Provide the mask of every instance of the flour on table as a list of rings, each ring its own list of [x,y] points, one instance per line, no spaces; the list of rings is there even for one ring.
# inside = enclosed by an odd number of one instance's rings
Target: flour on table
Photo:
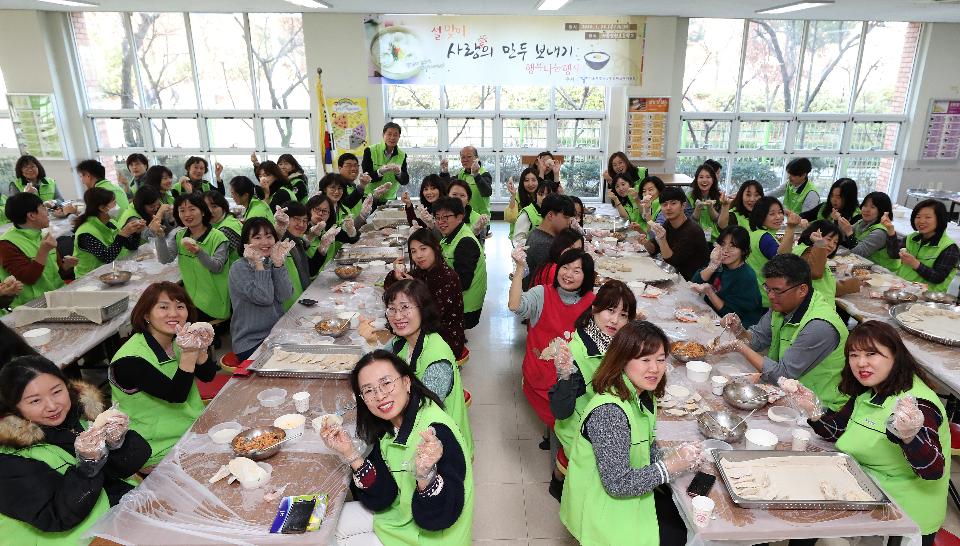
[[[738,495],[746,499],[761,500],[822,501],[830,500],[849,501],[872,501],[876,500],[862,488],[841,457],[833,456],[787,456],[761,458],[748,461],[731,461],[723,459],[720,463],[731,482],[731,486]]]
[[[901,322],[931,335],[946,338],[956,338],[960,332],[960,313],[946,309],[929,307],[924,305],[912,305],[906,312],[900,313],[897,317]]]

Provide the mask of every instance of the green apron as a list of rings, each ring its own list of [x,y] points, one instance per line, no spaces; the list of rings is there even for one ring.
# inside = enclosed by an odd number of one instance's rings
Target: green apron
[[[775,231],[763,228],[749,231],[750,241],[750,253],[745,262],[752,267],[755,273],[760,293],[763,308],[769,308],[770,305],[768,296],[763,286],[765,282],[765,278],[762,271],[764,265],[770,260],[760,251],[760,241],[763,235],[767,233],[776,238]]]
[[[804,373],[798,380],[818,397],[824,405],[835,411],[840,409],[847,402],[848,396],[839,392],[840,374],[846,362],[844,348],[848,334],[847,326],[837,314],[833,300],[826,300],[818,291],[814,289],[808,308],[798,324],[784,323],[784,314],[773,311],[771,325],[771,345],[768,352],[768,357],[779,361],[799,334],[810,321],[817,319],[829,322],[839,333],[840,340],[837,347],[825,358]]]
[[[489,216],[490,212],[490,197],[485,197],[480,194],[479,188],[476,183],[474,176],[465,170],[461,170],[457,178],[467,183],[471,190],[470,207],[478,214],[485,214]],[[477,174],[484,174],[488,171],[481,166]]]
[[[912,388],[908,391],[887,397],[881,405],[873,403],[874,391],[868,390],[855,399],[853,412],[845,431],[836,442],[837,449],[854,457],[860,465],[907,514],[917,524],[924,535],[937,532],[945,520],[947,501],[947,493],[951,463],[949,419],[938,395],[914,375]],[[892,413],[898,398],[908,393],[936,406],[940,413],[941,423],[938,432],[941,452],[944,456],[943,476],[936,480],[926,480],[919,477],[906,459],[901,447],[888,439],[886,433],[887,419]]]
[[[186,228],[177,233],[176,239],[178,251],[178,262],[184,287],[197,308],[214,319],[224,319],[229,318],[231,305],[228,288],[229,269],[226,265],[219,273],[212,273],[201,264],[197,256],[187,250],[183,245],[182,240],[188,232]],[[225,235],[217,229],[209,228],[197,245],[211,257],[222,243],[228,243]]]
[[[7,196],[4,194],[0,194],[0,225],[9,223],[9,219],[6,216],[5,211],[5,207],[7,200]]]
[[[796,188],[792,184],[788,183],[785,192],[783,203],[784,208],[797,214],[801,214],[804,201],[809,193],[815,190],[811,181],[807,180],[802,185],[803,189],[798,192]]]
[[[906,248],[908,252],[919,260],[921,264],[932,267],[940,254],[947,248],[956,244],[944,231],[936,245],[920,244],[918,232],[914,232],[906,238]],[[913,268],[901,263],[898,273],[900,277],[911,282],[926,283],[930,291],[947,292],[956,272],[956,266],[942,282],[934,284],[929,282],[922,278]]]
[[[82,539],[83,534],[103,516],[110,508],[109,498],[102,488],[99,496],[89,515],[72,529],[58,532],[44,532],[25,522],[0,514],[0,535],[4,544],[20,546],[56,546],[86,544],[90,542]],[[45,463],[62,475],[77,464],[76,457],[57,446],[49,444],[39,444],[19,449],[5,446],[0,447],[0,453],[32,459]]]
[[[296,264],[292,257],[288,255],[285,259],[285,265],[293,290],[292,294],[283,304],[284,310],[288,311],[299,298],[305,289],[302,285]]]
[[[373,165],[375,171],[387,164],[391,164],[402,165],[406,157],[406,153],[396,147],[394,155],[388,160],[386,156],[386,147],[384,143],[378,143],[369,147],[371,157]],[[384,195],[379,198],[380,201],[387,201],[395,199],[400,185],[397,173],[391,171],[383,174],[380,181],[372,181],[365,186],[364,193],[365,196],[370,195],[378,188],[385,184],[390,184],[390,190]]]
[[[446,341],[437,333],[432,333],[425,336],[421,335],[422,343],[422,348],[415,362],[411,362],[410,348],[403,338],[397,338],[396,354],[405,361],[413,365],[417,378],[422,380],[428,366],[434,362],[445,360],[451,365],[453,374],[453,384],[450,393],[443,401],[445,411],[452,418],[459,428],[463,439],[462,443],[468,461],[472,460],[474,451],[473,441],[470,424],[468,417],[460,371],[456,363],[456,358]]]
[[[114,194],[117,206],[119,207],[121,214],[130,206],[128,198],[124,190],[112,182],[105,180],[101,180],[95,184],[95,187],[109,190]]]
[[[736,224],[742,227],[748,231],[752,231],[750,225],[749,216],[745,216],[735,211],[731,211],[730,215],[736,222]],[[728,222],[728,226],[730,225]]]
[[[212,227],[223,232],[226,237],[225,229],[237,234],[235,235],[239,238],[242,231],[242,223],[230,213],[226,213],[220,222],[212,224]],[[242,246],[239,250],[235,248],[231,245],[228,261],[226,267],[228,271],[234,262],[240,258],[242,250]],[[231,240],[227,238],[229,242]]]
[[[711,241],[715,241],[719,233],[719,228],[707,209],[712,207],[705,206],[701,206],[699,222],[700,226],[704,232],[709,231],[711,234]],[[695,201],[692,195],[687,195],[687,200],[691,207],[695,207]]]
[[[248,220],[257,217],[262,217],[268,219],[274,226],[276,223],[274,215],[269,206],[261,200],[255,197],[252,197],[246,209],[244,220]]]
[[[200,193],[204,193],[211,190],[211,186],[210,182],[204,179],[201,179],[200,184]],[[184,193],[182,183],[178,181],[171,188],[178,194]],[[194,188],[194,193],[198,193],[196,188],[197,184],[193,181],[190,181]]]
[[[55,290],[65,285],[59,274],[59,267],[57,263],[57,251],[55,247],[49,251],[42,274],[35,283],[31,284],[24,283],[21,292],[13,300],[10,306],[12,308],[42,297],[46,292]],[[30,259],[36,259],[42,238],[41,230],[26,228],[14,228],[0,235],[0,241],[7,241],[13,244]],[[0,279],[4,279],[10,274],[0,264]]]
[[[897,275],[902,264],[899,258],[889,258],[886,247],[885,245],[870,255],[868,259],[877,264],[887,269]],[[868,235],[873,231],[878,230],[882,230],[886,233],[886,228],[879,222],[867,227],[860,229],[862,220],[854,224],[855,236],[858,241]]]
[[[411,462],[415,458],[417,447],[421,441],[420,433],[436,422],[449,428],[462,447],[464,442],[460,431],[452,418],[431,401],[424,401],[424,405],[417,412],[415,422],[405,443],[399,443],[395,437],[385,434],[379,441],[379,448],[383,459],[398,487],[398,494],[390,507],[373,515],[374,532],[382,543],[389,545],[402,544],[428,546],[467,545],[471,544],[474,496],[471,460],[466,460],[466,474],[464,478],[464,504],[461,515],[451,527],[440,531],[431,531],[419,528],[413,518],[411,499],[416,493],[416,478]]]
[[[108,248],[112,245],[117,235],[117,230],[103,223],[99,218],[91,216],[87,218],[81,226],[75,231],[74,253],[78,260],[78,264],[74,267],[75,277],[78,279],[105,263],[93,254],[80,248],[79,243],[80,234],[88,234],[92,235]]]
[[[813,288],[817,291],[828,301],[834,301],[836,297],[836,278],[828,265],[824,267],[823,277],[816,279],[812,279]],[[805,244],[798,243],[793,246],[792,253],[801,257],[806,250],[811,247]]]
[[[55,200],[56,190],[56,184],[54,180],[49,178],[45,178],[39,182],[39,184],[35,185],[39,197],[45,202]],[[15,186],[19,192],[25,191],[26,181],[19,178],[13,181]]]
[[[309,189],[306,181],[302,175],[294,175],[293,177],[289,177],[288,180],[291,185],[294,189],[293,193],[296,194],[298,185],[303,188],[304,198],[296,200],[302,204],[305,204],[309,197]]]
[[[568,418],[555,420],[554,427],[555,432],[569,458],[570,452],[576,439],[579,425],[584,415],[585,409],[594,396],[592,380],[603,358],[603,354],[589,355],[581,336],[581,332],[578,328],[568,346],[574,361],[583,377],[587,391],[576,399],[574,413]]]
[[[656,404],[653,414],[640,404],[636,389],[625,375],[623,380],[631,393],[629,401],[623,401],[615,394],[608,392],[595,395],[586,407],[572,446],[560,507],[560,519],[575,538],[584,546],[603,545],[659,546],[659,525],[652,491],[636,497],[616,498],[607,493],[602,484],[592,444],[581,434],[586,420],[595,409],[604,404],[614,404],[625,412],[630,426],[630,467],[637,469],[649,466],[651,446],[655,440]]]
[[[121,213],[116,222],[118,230],[124,226],[125,226],[128,221],[133,218],[144,220],[140,214],[136,210],[134,206],[129,206]],[[142,245],[146,243],[145,230],[136,235],[138,246]],[[123,248],[118,256],[118,258],[124,257],[129,255],[133,252],[126,248]]]
[[[450,267],[454,267],[454,258],[455,250],[462,239],[471,239],[480,248],[480,256],[478,261],[475,265],[474,277],[470,287],[463,291],[464,311],[466,313],[481,310],[487,287],[487,277],[484,247],[475,236],[469,225],[463,223],[451,241],[445,236],[440,242],[443,255],[445,260]]]
[[[352,196],[356,191],[362,191],[355,185],[357,184],[350,182],[352,183],[347,184],[344,195],[341,200],[348,196]],[[359,199],[349,210],[352,215],[356,217],[360,214],[362,207],[363,203],[363,199]]]
[[[530,229],[527,234],[537,228],[542,223],[543,217],[539,211],[534,204],[530,204],[523,208],[520,212],[520,214],[526,214],[530,222]]]
[[[167,402],[141,391],[127,393],[115,385],[111,379],[111,397],[130,418],[130,428],[139,433],[150,445],[152,453],[145,466],[156,465],[166,456],[168,452],[190,428],[203,411],[203,404],[195,382],[191,387],[186,401],[181,403]],[[175,357],[171,359],[160,362],[143,334],[135,334],[128,339],[114,356],[111,362],[111,367],[124,357],[136,357],[145,360],[167,377],[172,379],[177,370],[181,349],[174,344]]]

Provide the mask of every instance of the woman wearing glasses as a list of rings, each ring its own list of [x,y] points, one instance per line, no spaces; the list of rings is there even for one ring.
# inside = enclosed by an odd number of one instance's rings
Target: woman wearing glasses
[[[373,447],[365,459],[343,426],[329,422],[320,430],[323,440],[352,470],[351,490],[357,502],[345,503],[336,531],[338,544],[410,544],[431,543],[457,545],[470,545],[472,536],[473,492],[472,468],[465,454],[464,439],[458,426],[444,410],[441,400],[414,376],[413,369],[396,355],[384,350],[377,350],[362,357],[351,373],[350,383],[357,402],[357,437]]]

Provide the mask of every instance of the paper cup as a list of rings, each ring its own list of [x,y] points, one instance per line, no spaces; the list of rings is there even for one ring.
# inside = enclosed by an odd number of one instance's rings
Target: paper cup
[[[810,431],[802,428],[797,428],[792,430],[792,445],[791,447],[792,451],[806,451],[806,448],[812,435]]]
[[[302,413],[306,413],[309,409],[310,393],[305,391],[295,393],[292,397],[297,412]]]
[[[711,377],[712,392],[716,395],[721,396],[723,392],[723,389],[728,382],[728,380],[726,377],[719,375],[715,375]]]
[[[284,430],[287,438],[296,438],[304,435],[306,418],[302,415],[298,413],[296,414],[288,414],[280,416],[273,422],[274,426]],[[291,440],[293,443],[295,440]]]
[[[705,527],[709,522],[711,518],[713,510],[715,509],[715,503],[711,498],[704,496],[698,496],[693,498],[691,503],[694,511],[694,522],[697,527]]]

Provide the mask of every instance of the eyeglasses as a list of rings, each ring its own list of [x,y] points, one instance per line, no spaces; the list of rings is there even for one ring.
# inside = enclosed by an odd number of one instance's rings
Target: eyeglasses
[[[391,378],[382,378],[380,381],[379,386],[368,386],[360,389],[360,397],[366,402],[373,402],[375,399],[377,394],[388,395],[393,392],[400,377],[395,377]]]
[[[442,215],[437,214],[434,219],[438,222],[446,222],[454,218],[456,215],[452,214]]]
[[[778,297],[802,285],[802,283],[793,285],[787,288],[781,289],[777,289],[771,288],[765,283],[762,285],[764,290],[769,296],[773,296]]]
[[[386,312],[386,316],[396,316],[401,314],[408,315],[413,310],[417,307],[405,304],[404,304],[397,307],[387,307]]]

